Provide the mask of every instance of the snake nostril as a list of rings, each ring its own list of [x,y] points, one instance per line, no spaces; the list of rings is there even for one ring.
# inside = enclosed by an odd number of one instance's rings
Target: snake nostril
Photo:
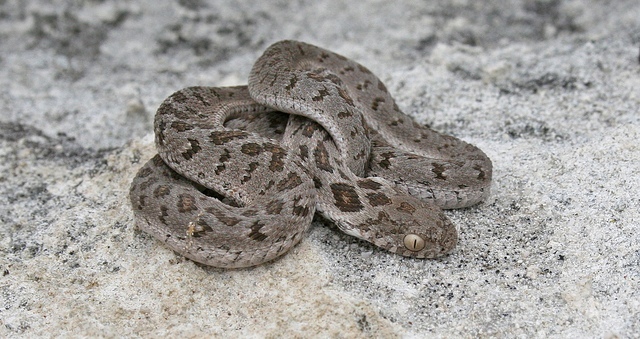
[[[416,252],[422,250],[425,246],[425,241],[419,236],[415,234],[407,234],[404,238],[403,243],[404,241],[404,246],[411,251],[415,251]]]

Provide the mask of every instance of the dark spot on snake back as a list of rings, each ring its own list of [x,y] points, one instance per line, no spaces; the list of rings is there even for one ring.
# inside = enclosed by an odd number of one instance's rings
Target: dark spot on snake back
[[[354,114],[353,113],[347,110],[345,110],[337,113],[337,117],[341,119],[350,117]]]
[[[241,152],[247,155],[251,156],[255,156],[261,154],[263,150],[262,146],[256,143],[246,143],[241,146]]]
[[[404,121],[402,119],[398,118],[399,119],[394,119],[393,121],[388,124],[391,126],[397,126],[404,123]]]
[[[380,104],[385,102],[385,99],[381,97],[375,97],[371,105],[371,108],[376,111],[377,111],[380,105]]]
[[[444,165],[436,163],[432,163],[433,168],[432,169],[431,171],[436,175],[436,179],[445,180],[447,179],[446,175],[444,175],[445,168]]]
[[[300,145],[299,148],[299,155],[302,161],[306,161],[308,157],[308,147],[305,145]]]
[[[379,206],[388,205],[392,203],[391,199],[390,199],[383,193],[369,193],[366,195],[369,201],[370,205],[374,207]]]
[[[210,207],[205,209],[207,213],[211,214],[222,223],[225,225],[230,227],[235,225],[240,222],[240,219],[236,218],[235,217],[226,215],[224,211],[213,207]]]
[[[248,236],[252,239],[259,242],[265,240],[268,236],[260,232],[260,229],[265,226],[257,220],[251,227],[250,229],[251,231]]]
[[[481,165],[477,164],[473,166],[473,169],[478,171],[479,172],[477,178],[477,179],[481,181],[485,179],[486,175],[486,174]]]
[[[343,212],[358,212],[364,208],[354,187],[350,185],[342,183],[332,183],[330,187],[334,197],[336,207],[337,207]]]
[[[318,82],[326,82],[328,81],[336,85],[340,85],[342,84],[342,80],[337,76],[336,75],[331,73],[327,74],[321,74],[322,72],[326,72],[326,70],[324,69],[319,69],[312,72],[308,72],[307,75],[309,78],[314,80]]]
[[[163,166],[164,168],[164,162],[160,156],[158,155],[157,155],[152,158],[152,163],[157,167]],[[145,167],[143,168],[147,168],[149,167]]]
[[[204,220],[201,217],[196,223],[196,224],[190,235],[195,238],[202,237],[205,233],[210,232],[213,230],[209,224]]]
[[[388,169],[391,165],[390,161],[389,160],[394,157],[395,157],[395,154],[392,152],[386,152],[379,155],[383,157],[383,159],[378,162],[378,164],[381,168]]]
[[[147,167],[143,167],[142,169],[138,171],[137,176],[139,178],[145,178],[152,174],[153,172],[153,170],[151,168]],[[156,160],[154,157],[154,161]]]
[[[244,139],[248,137],[248,133],[243,131],[237,131],[233,130],[231,131],[216,131],[212,132],[209,136],[209,140],[216,145],[222,145],[227,143],[233,140],[240,139]]]
[[[225,163],[231,158],[231,155],[228,149],[224,149],[219,158],[219,165],[217,165],[214,171],[216,175],[218,175],[226,169]]]
[[[201,150],[198,140],[194,139],[186,139],[188,140],[190,144],[190,148],[183,152],[182,155],[185,160],[190,160],[196,154]]]
[[[345,100],[346,103],[350,106],[354,106],[354,102],[353,100],[347,91],[341,87],[338,89],[338,93],[341,98]]]
[[[277,145],[269,143],[264,143],[264,150],[272,153],[272,157],[269,166],[269,170],[276,172],[281,172],[284,168],[284,159],[286,158],[287,152],[281,147]]]
[[[403,202],[395,209],[402,212],[405,212],[409,214],[413,214],[416,210],[416,208],[412,205],[406,202]]]
[[[314,156],[315,162],[317,167],[322,170],[333,174],[333,168],[330,163],[329,154],[323,142],[318,141],[316,146],[314,150]]]
[[[312,98],[313,101],[322,101],[324,98],[325,97],[330,95],[329,91],[328,91],[325,86],[323,89],[319,90],[318,91],[318,95],[317,95],[313,97]]]
[[[302,130],[302,135],[304,135],[306,137],[311,138],[315,132],[316,130],[317,132],[320,128],[319,125],[310,123],[308,124],[303,125]]]
[[[295,87],[298,80],[297,76],[295,74],[289,79],[290,81],[289,85],[288,85],[284,88],[289,91]]]
[[[247,174],[242,178],[241,183],[245,183],[251,179],[251,173],[256,170],[259,166],[259,163],[255,162],[248,163],[249,167],[245,169],[245,170]]]
[[[154,191],[153,193],[155,198],[157,198],[165,196],[169,194],[170,192],[170,186],[166,185],[159,185]]]
[[[294,172],[290,172],[287,177],[278,183],[277,186],[278,191],[289,190],[294,188],[302,184],[302,179]]]
[[[355,69],[351,66],[347,66],[345,67],[344,67],[340,73],[343,74],[353,72]]]
[[[382,184],[370,179],[362,179],[364,180],[360,180],[357,182],[358,186],[364,189],[374,190],[378,190],[381,186],[382,188]]]
[[[314,187],[317,189],[319,189],[323,187],[322,181],[318,178],[317,177],[313,177]]]
[[[156,177],[151,177],[145,181],[141,182],[138,187],[140,189],[138,190],[144,191],[148,189],[151,185],[155,184],[158,180],[158,178]]]
[[[347,174],[340,169],[338,167],[338,172],[341,178],[347,181],[350,181],[351,179]]]
[[[193,126],[190,124],[180,121],[175,121],[171,123],[171,127],[176,130],[180,132],[182,132],[193,129]]]
[[[377,220],[381,222],[388,222],[390,219],[390,217],[387,212],[383,211],[379,211],[378,213]]]
[[[183,213],[197,210],[196,201],[195,197],[192,196],[187,194],[180,194],[178,197],[177,207],[179,212]]]
[[[252,217],[258,214],[258,212],[254,209],[247,209],[240,213],[244,216],[248,217]]]
[[[184,91],[181,90],[174,93],[165,101],[165,103],[170,102],[181,103],[186,102],[189,98],[189,97],[185,95]]]
[[[145,195],[140,195],[138,201],[138,207],[137,205],[138,210],[142,210],[146,205],[145,199],[148,197]]]
[[[193,98],[194,97],[199,101],[201,105],[206,106],[210,106],[210,102],[202,96],[203,95],[197,92],[194,92],[193,94]],[[212,92],[215,94],[218,94],[214,92]]]
[[[303,217],[308,215],[310,212],[310,207],[305,205],[300,205],[298,204],[302,198],[302,197],[298,195],[299,196],[294,197],[293,209],[292,211],[294,215],[301,216]]]
[[[357,85],[356,88],[359,90],[366,90],[369,86],[372,83],[369,80],[365,80],[365,81]]]
[[[271,200],[265,207],[266,213],[272,215],[276,215],[280,214],[284,205],[284,202],[280,200]]]
[[[159,220],[165,225],[167,225],[166,217],[168,217],[168,208],[165,206],[160,206],[160,210],[161,214],[160,213]]]

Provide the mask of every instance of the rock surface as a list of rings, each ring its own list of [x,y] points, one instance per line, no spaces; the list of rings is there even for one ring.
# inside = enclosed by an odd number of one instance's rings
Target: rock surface
[[[550,0],[436,1],[276,1],[253,3],[196,0],[154,1],[7,0],[0,2],[0,217],[0,336],[164,336],[247,335],[251,337],[426,337],[640,337],[640,60],[640,3],[636,0],[602,2]],[[129,185],[138,168],[154,154],[152,124],[155,108],[173,91],[192,85],[222,86],[244,84],[253,61],[273,41],[290,38],[319,45],[360,61],[383,79],[403,110],[421,123],[476,144],[490,156],[494,164],[494,183],[490,199],[477,207],[446,212],[459,229],[461,240],[452,254],[439,260],[412,260],[386,253],[317,222],[304,241],[279,261],[251,269],[226,271],[199,266],[176,255],[134,227],[128,199]]]

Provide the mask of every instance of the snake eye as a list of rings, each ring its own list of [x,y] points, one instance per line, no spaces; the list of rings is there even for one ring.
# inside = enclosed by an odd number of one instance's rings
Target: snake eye
[[[404,238],[404,245],[408,250],[416,252],[422,250],[425,246],[425,241],[419,236],[415,234],[407,234]]]

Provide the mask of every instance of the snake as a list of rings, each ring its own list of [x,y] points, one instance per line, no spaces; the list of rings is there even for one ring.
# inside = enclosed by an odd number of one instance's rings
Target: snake
[[[492,163],[485,153],[474,145],[419,124],[402,112],[382,81],[364,66],[339,54],[304,42],[285,40],[269,46],[252,66],[246,86],[224,87],[193,86],[179,90],[164,100],[157,110],[154,121],[155,143],[158,153],[139,169],[132,182],[129,196],[136,226],[179,254],[201,264],[224,268],[239,268],[259,265],[282,256],[303,239],[315,215],[333,222],[340,231],[398,255],[415,258],[436,258],[448,254],[458,243],[458,231],[442,210],[472,206],[486,199],[491,190]]]

